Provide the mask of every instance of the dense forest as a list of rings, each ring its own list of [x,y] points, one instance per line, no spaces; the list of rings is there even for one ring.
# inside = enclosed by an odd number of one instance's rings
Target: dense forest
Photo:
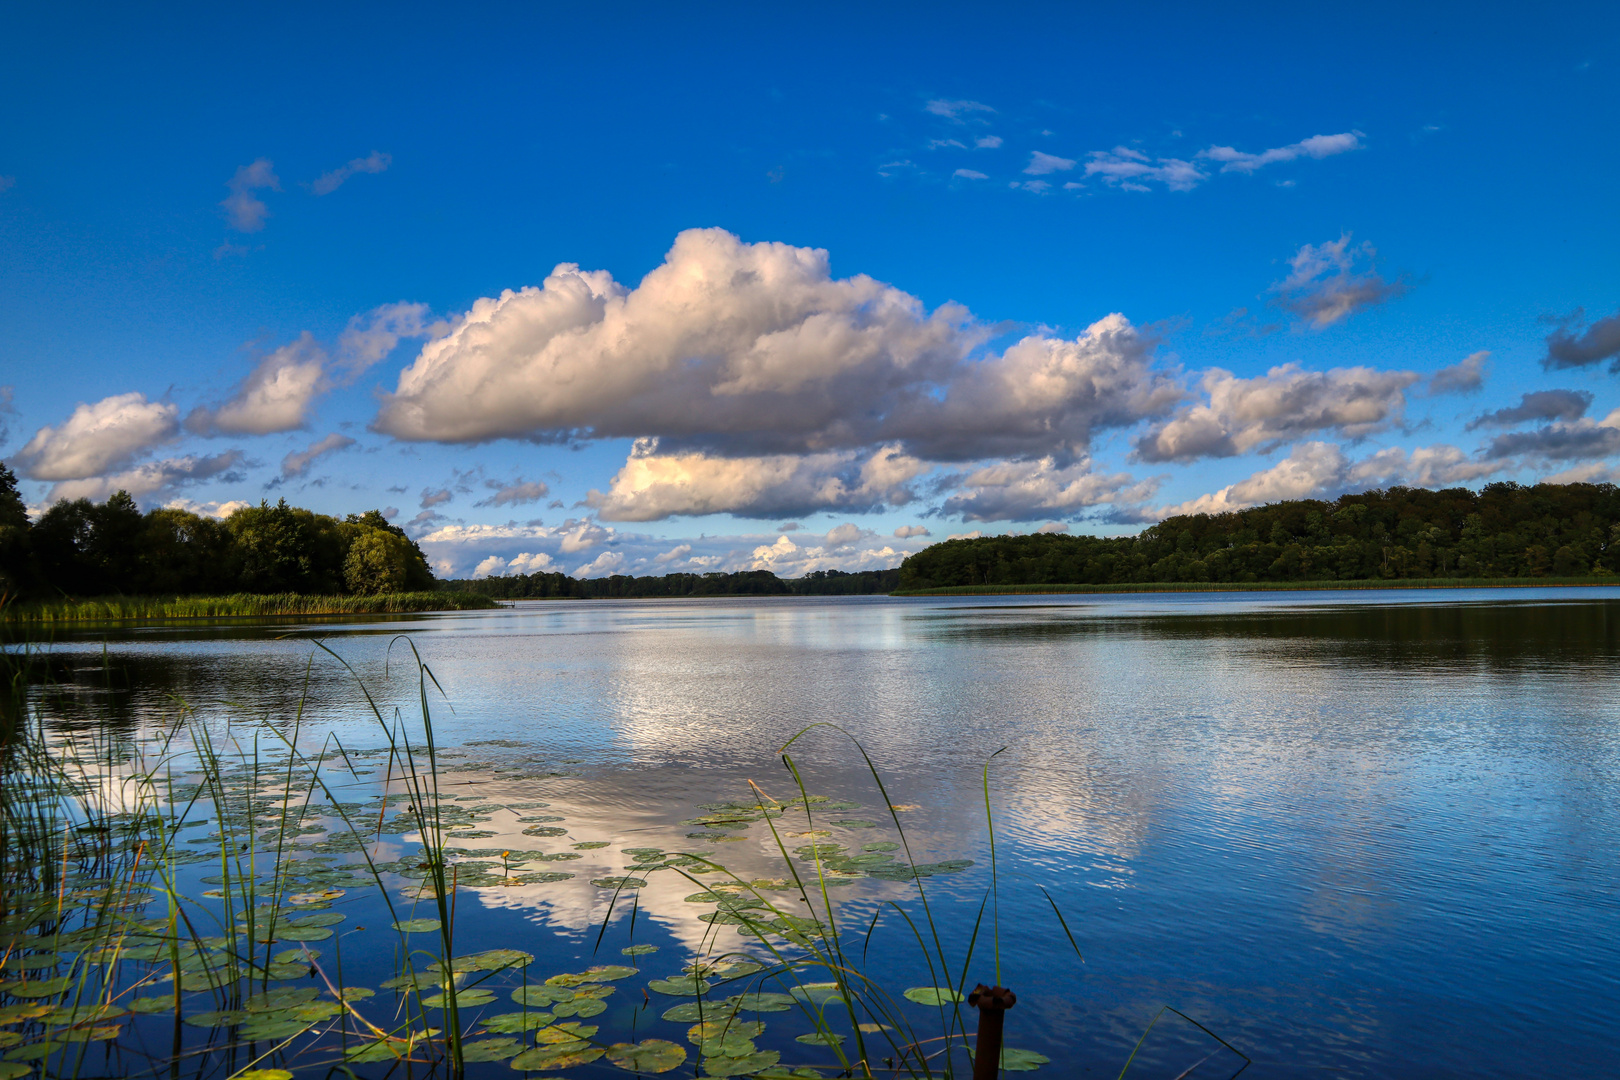
[[[1332,502],[1302,499],[1217,515],[1199,514],[1169,518],[1133,537],[1108,538],[1040,534],[945,541],[909,557],[900,568],[901,590],[973,585],[1109,584],[1173,582],[1269,582],[1390,579],[1564,577],[1620,573],[1620,490],[1611,484],[1522,485],[1496,482],[1476,492],[1460,488],[1436,491],[1401,487],[1344,496]]]
[[[620,575],[596,579],[577,579],[561,573],[543,573],[448,581],[446,587],[502,599],[675,597],[746,595],[856,595],[887,594],[899,586],[900,569],[848,573],[835,570],[817,571],[796,579],[781,579],[769,571],[714,572],[702,574],[681,573],[639,577]]]
[[[339,519],[277,502],[239,510],[222,521],[177,509],[156,509],[143,514],[128,493],[119,492],[100,505],[85,499],[58,501],[31,524],[11,471],[0,464],[0,597],[44,598],[125,595],[215,595],[233,592],[374,595],[435,589],[435,581],[418,546],[376,511]]]

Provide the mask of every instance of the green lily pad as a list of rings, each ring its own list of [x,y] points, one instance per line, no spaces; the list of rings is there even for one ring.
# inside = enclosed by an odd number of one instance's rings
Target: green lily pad
[[[532,985],[515,989],[509,997],[518,1004],[529,1006],[547,1006],[560,1002],[571,1001],[574,995],[570,989],[548,985]]]
[[[652,1038],[636,1043],[616,1043],[607,1049],[608,1060],[618,1067],[635,1072],[662,1073],[678,1067],[686,1060],[687,1054],[685,1048],[666,1040]]]
[[[1008,1047],[1002,1047],[1000,1065],[1001,1069],[1008,1071],[1034,1071],[1042,1065],[1051,1062],[1048,1057],[1032,1051]]]
[[[316,1001],[319,996],[317,988],[279,988],[262,995],[248,999],[243,1006],[245,1010],[251,1013],[260,1013],[284,1010]]]
[[[611,846],[609,841],[585,841],[572,844],[571,847],[578,850],[595,850]]]
[[[637,974],[637,968],[623,965],[598,965],[587,969],[586,974],[590,975],[594,981],[613,981],[630,977]]]
[[[534,958],[532,954],[520,950],[506,949],[493,949],[459,958],[455,962],[455,970],[497,971],[530,963]]]
[[[751,1040],[758,1037],[764,1032],[766,1025],[761,1021],[743,1021],[732,1017],[708,1020],[694,1024],[686,1033],[688,1040],[697,1044],[733,1037]]]
[[[839,1046],[844,1042],[845,1038],[842,1034],[827,1032],[815,1032],[797,1036],[796,1041],[805,1045]]]
[[[659,946],[648,944],[636,944],[621,949],[621,955],[632,956],[647,955],[659,951]]]
[[[848,828],[869,828],[876,827],[878,823],[875,821],[864,819],[843,819],[830,822],[833,825]]]
[[[55,996],[65,991],[72,981],[68,976],[11,985],[8,992],[14,996],[25,998],[41,998]]]
[[[536,1035],[536,1043],[541,1044],[559,1044],[575,1040],[588,1040],[598,1033],[598,1026],[582,1024],[571,1021],[562,1023],[540,1030]]]
[[[646,880],[634,877],[606,877],[608,878],[592,879],[591,884],[600,888],[623,889],[641,888],[647,884]]]
[[[209,1028],[230,1026],[245,1021],[249,1015],[245,1012],[237,1010],[223,1010],[193,1014],[185,1017],[184,1022],[189,1025]]]
[[[295,1036],[311,1027],[310,1023],[299,1020],[266,1018],[245,1023],[238,1028],[239,1038],[250,1040],[281,1040]]]
[[[754,1074],[777,1064],[781,1055],[776,1051],[756,1051],[755,1053],[740,1057],[711,1057],[703,1060],[703,1068],[706,1076],[715,1077],[730,1077]]]
[[[900,843],[891,841],[882,841],[863,844],[861,849],[866,852],[890,852],[898,850],[903,846]]]
[[[346,915],[340,912],[330,911],[319,911],[314,913],[297,917],[289,920],[289,925],[300,928],[309,927],[332,927],[345,921]]]
[[[493,1017],[485,1018],[482,1023],[487,1032],[499,1034],[511,1034],[540,1029],[549,1025],[554,1020],[551,1013],[535,1011],[498,1014]]]
[[[794,987],[790,992],[794,998],[818,1006],[833,1002],[843,1003],[843,997],[838,984],[834,983],[810,983]]]
[[[33,1072],[33,1066],[23,1064],[19,1062],[6,1061],[0,1063],[0,1080],[16,1080]]]
[[[523,835],[553,837],[566,835],[567,830],[561,827],[546,825],[531,825],[522,830]]]
[[[592,1062],[603,1056],[605,1051],[582,1041],[575,1041],[554,1046],[537,1047],[524,1052],[511,1060],[510,1065],[513,1069],[526,1071],[561,1070]]]
[[[736,1015],[737,1007],[733,1002],[705,1002],[691,1001],[674,1006],[663,1013],[661,1018],[668,1021],[686,1023],[702,1022]]]
[[[336,992],[335,996],[342,1002],[352,1002],[374,997],[377,992],[365,987],[346,987]]]
[[[653,992],[666,995],[687,997],[700,995],[707,992],[711,987],[710,983],[704,979],[688,975],[684,975],[671,978],[652,980],[647,985]]]
[[[35,971],[53,969],[64,959],[56,953],[34,953],[26,955],[14,955],[7,958],[0,965],[0,970],[11,971]]]
[[[794,998],[789,994],[773,992],[749,992],[729,998],[728,1002],[734,1002],[737,1008],[744,1011],[765,1012],[786,1011],[794,1005]]]
[[[458,1008],[472,1008],[488,1004],[496,999],[494,991],[479,989],[470,989],[457,992],[455,999]],[[428,1008],[448,1008],[450,1004],[450,996],[444,992],[420,998],[421,1004]]]
[[[329,927],[323,926],[280,925],[274,928],[273,935],[276,941],[283,941],[304,942],[325,940],[333,936],[333,932]]]
[[[391,924],[393,929],[407,933],[430,932],[441,930],[443,924],[439,919],[431,918],[419,918],[398,921]]]
[[[558,1017],[568,1017],[589,1018],[600,1014],[606,1010],[606,1003],[599,999],[587,997],[565,1002],[561,1002],[553,1006],[553,1012]]]
[[[522,1052],[522,1045],[519,1039],[507,1039],[480,1040],[464,1043],[462,1047],[463,1060],[469,1062],[491,1062],[507,1060]]]
[[[176,1006],[176,995],[157,995],[141,997],[131,999],[126,1003],[128,1008],[133,1012],[141,1014],[154,1014],[172,1012]]]
[[[293,1074],[290,1070],[270,1068],[268,1069],[250,1069],[233,1074],[235,1080],[292,1080]]]
[[[904,990],[904,996],[909,1000],[922,1005],[935,1006],[963,1001],[965,997],[959,992],[949,987],[915,987]]]

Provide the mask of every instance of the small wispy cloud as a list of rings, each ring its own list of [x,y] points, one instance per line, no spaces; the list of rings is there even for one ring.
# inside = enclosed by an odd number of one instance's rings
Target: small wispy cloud
[[[1620,370],[1620,313],[1594,321],[1582,329],[1579,325],[1585,314],[1579,309],[1570,316],[1560,321],[1559,328],[1546,338],[1547,352],[1541,363],[1547,369],[1563,369],[1589,366],[1612,358],[1611,370]]]
[[[1242,152],[1230,146],[1212,146],[1198,153],[1198,157],[1221,163],[1221,172],[1234,172],[1250,174],[1268,165],[1295,160],[1302,157],[1320,159],[1364,148],[1362,131],[1353,131],[1330,135],[1317,135],[1286,146],[1264,150],[1258,154]]]
[[[1003,139],[999,136],[991,135],[978,138],[975,141],[975,147],[981,149],[992,149],[1001,147],[1003,144]]]
[[[318,196],[324,196],[338,189],[349,178],[358,174],[375,174],[383,172],[391,165],[392,160],[391,155],[374,150],[369,156],[352,159],[344,165],[321,175],[310,186],[312,192]]]
[[[1404,295],[1409,287],[1403,280],[1389,282],[1370,267],[1377,254],[1369,242],[1351,247],[1351,234],[1347,231],[1336,241],[1303,245],[1289,261],[1292,272],[1287,278],[1273,286],[1277,305],[1294,314],[1314,328],[1322,329],[1344,320],[1354,313]],[[1364,272],[1356,268],[1364,259],[1370,266]]]
[[[983,180],[988,179],[988,175],[979,171],[963,168],[959,168],[952,173],[953,177],[972,180]]]
[[[1149,182],[1161,183],[1171,190],[1190,191],[1209,177],[1190,162],[1174,158],[1153,158],[1139,151],[1119,145],[1110,151],[1093,151],[1085,168],[1085,177],[1100,177],[1105,183],[1126,190],[1145,192],[1150,190]]]
[[[281,190],[279,178],[274,174],[272,162],[266,158],[260,158],[248,165],[240,166],[226,185],[231,194],[219,204],[225,210],[230,227],[241,232],[255,232],[261,230],[269,213],[267,205],[252,193],[260,189]]]
[[[1046,175],[1073,169],[1077,164],[1076,160],[1068,159],[1038,151],[1033,151],[1030,161],[1023,171],[1026,175]]]
[[[957,100],[935,99],[927,102],[924,108],[926,112],[952,120],[960,120],[965,116],[977,113],[996,113],[994,108],[981,102],[970,100]]]
[[[305,475],[315,461],[326,455],[355,445],[357,440],[337,433],[332,433],[312,444],[304,450],[290,453],[282,460],[281,473],[283,480]]]

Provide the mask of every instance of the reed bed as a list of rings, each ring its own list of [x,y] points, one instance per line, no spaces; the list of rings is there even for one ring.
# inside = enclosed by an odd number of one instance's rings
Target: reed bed
[[[945,940],[926,881],[972,868],[972,860],[919,861],[880,772],[851,737],[879,795],[879,820],[850,818],[860,805],[813,793],[791,752],[809,728],[781,748],[786,788],[773,794],[754,782],[737,799],[705,803],[685,822],[687,849],[622,848],[622,871],[589,881],[607,907],[589,957],[554,972],[535,960],[544,940],[469,952],[456,898],[473,890],[542,889],[574,878],[569,865],[608,843],[588,841],[549,851],[479,848],[493,815],[523,812],[523,836],[559,840],[570,834],[544,802],[496,804],[465,791],[464,771],[480,769],[540,786],[557,774],[525,754],[508,763],[453,764],[463,751],[441,747],[434,731],[436,680],[408,642],[419,720],[383,710],[357,675],[353,685],[376,723],[374,744],[356,748],[304,717],[225,719],[177,703],[172,719],[136,738],[89,727],[50,729],[29,705],[50,687],[28,686],[30,650],[0,651],[14,723],[0,737],[0,1079],[118,1075],[229,1080],[535,1073],[673,1073],[709,1077],[961,1077],[971,1072],[972,1022],[964,1003],[972,974],[992,971],[1000,983],[1001,933],[988,762],[983,777],[990,876],[967,941]],[[658,948],[633,942],[639,893],[657,875],[675,875],[689,886],[703,945],[678,971],[653,978],[641,966]],[[923,986],[889,987],[864,967],[875,935],[907,941],[931,976]],[[836,892],[866,878],[905,884],[912,899],[882,903],[864,927],[843,924]],[[753,878],[727,869],[720,852],[751,829],[769,833],[778,876]],[[615,913],[629,907],[630,939],[614,963],[594,963]],[[1004,1048],[1002,1070],[1031,1071],[1049,1063],[1040,1053]],[[362,986],[351,974],[391,957],[390,976]],[[1079,945],[1050,895],[1055,930],[1081,963]],[[486,755],[521,744],[486,739],[467,745]],[[1230,1054],[1240,1072],[1248,1060],[1211,1035],[1211,1054]],[[318,642],[309,662],[348,664]],[[894,838],[843,844],[833,837],[887,835]]]
[[[897,590],[890,595],[902,597],[973,595],[1178,593],[1221,592],[1265,592],[1351,590],[1497,588],[1536,588],[1582,586],[1620,586],[1620,577],[1583,576],[1579,577],[1395,579],[1233,583],[1223,582],[1181,582],[1094,584],[1023,584],[950,586],[925,589]]]
[[[501,605],[487,597],[469,593],[437,591],[370,595],[242,594],[214,597],[181,596],[169,597],[115,597],[19,602],[0,605],[0,622],[38,626],[75,622],[114,622],[118,621],[383,614],[492,609]]]

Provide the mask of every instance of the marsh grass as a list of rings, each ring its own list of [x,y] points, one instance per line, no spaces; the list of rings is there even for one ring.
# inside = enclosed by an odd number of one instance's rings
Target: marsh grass
[[[330,731],[309,738],[303,708],[281,721],[207,718],[180,702],[162,728],[137,741],[91,726],[49,728],[29,710],[29,684],[51,668],[24,649],[1,654],[17,719],[0,755],[0,1079],[158,1074],[172,1079],[285,1080],[294,1075],[364,1077],[564,1071],[777,1077],[968,1076],[974,1024],[964,999],[975,972],[988,966],[1000,982],[1001,933],[989,762],[982,773],[991,875],[966,941],[947,941],[926,881],[970,868],[971,860],[919,861],[880,772],[854,737],[828,724],[808,727],[780,749],[789,784],[777,797],[752,781],[748,799],[707,804],[686,825],[707,841],[764,825],[782,876],[746,879],[706,852],[627,847],[624,873],[592,882],[608,901],[593,953],[624,906],[633,943],[643,887],[654,874],[679,875],[705,908],[701,951],[680,973],[651,981],[609,1014],[617,983],[639,976],[644,946],[620,950],[630,961],[535,977],[533,954],[517,949],[458,950],[457,896],[473,888],[542,887],[574,876],[553,868],[581,853],[468,849],[468,826],[487,819],[446,793],[433,715],[444,694],[409,640],[395,642],[415,687],[416,720],[385,710],[343,658],[319,643],[309,660],[347,668],[376,725],[380,745],[356,750]],[[864,763],[895,837],[853,850],[826,837],[857,806],[812,793],[792,750],[815,732],[843,737]],[[882,900],[864,926],[845,924],[833,894],[863,877],[905,884],[911,900]],[[374,988],[345,982],[343,949],[392,958],[393,975]],[[927,986],[897,988],[871,974],[900,949],[912,951],[929,973]],[[1037,1069],[1046,1057],[1010,1048],[1001,1062],[1011,1072]],[[647,1024],[687,1024],[686,1045],[661,1037],[638,1038]],[[1049,893],[1054,922],[1082,963],[1075,937]],[[545,815],[525,832],[548,837],[566,833]],[[338,929],[353,911],[388,927]],[[405,836],[420,842],[414,854],[386,858]]]
[[[215,597],[112,597],[0,603],[0,623],[40,626],[67,623],[165,619],[205,619],[259,617],[388,614],[499,608],[497,601],[477,594],[443,591],[369,595],[243,594]]]

